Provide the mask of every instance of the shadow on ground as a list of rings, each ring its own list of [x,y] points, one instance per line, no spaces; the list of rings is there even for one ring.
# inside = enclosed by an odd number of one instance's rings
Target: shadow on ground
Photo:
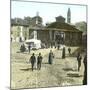
[[[63,68],[64,71],[77,71],[77,70],[70,68]]]
[[[42,62],[42,64],[50,64],[47,62]]]
[[[27,71],[31,70],[32,72],[32,68],[26,68],[22,69],[19,69],[23,71]],[[33,69],[36,70],[36,68]]]
[[[75,77],[78,78],[83,76],[81,75],[80,75],[77,73],[71,74],[73,73],[69,73],[68,72],[67,77]]]

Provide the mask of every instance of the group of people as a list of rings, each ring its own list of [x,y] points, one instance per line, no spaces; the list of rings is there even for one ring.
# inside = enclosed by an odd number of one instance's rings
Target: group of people
[[[42,60],[43,58],[40,52],[39,55],[37,57],[37,63],[36,61],[36,57],[34,53],[33,53],[31,57],[30,58],[31,65],[32,69],[33,72],[35,64],[36,62],[37,64],[37,70],[40,70],[41,68]],[[86,54],[83,61],[85,69],[84,72],[84,76],[83,83],[84,85],[87,84],[87,56]],[[53,61],[54,55],[52,51],[53,50],[50,50],[48,58],[48,64],[51,64],[49,65],[53,64]],[[78,52],[77,57],[78,67],[78,71],[80,71],[81,64],[82,56],[80,52]],[[65,46],[62,51],[62,59],[66,58],[65,57]],[[71,49],[69,47],[68,50],[69,54],[71,54]]]
[[[25,44],[23,43],[20,47],[20,52],[25,52],[27,50]],[[30,54],[31,47],[29,43],[28,47],[28,51]]]
[[[27,51],[26,50],[25,45],[23,43],[20,47],[20,51],[23,52]]]
[[[34,52],[30,58],[29,62],[31,62],[32,72],[34,69],[35,64],[36,62],[36,58]],[[43,57],[42,58],[41,54],[40,52],[37,58],[37,69],[40,70],[41,69],[41,65]]]
[[[62,52],[62,59],[65,59],[66,55],[66,51],[65,47],[63,47]],[[71,48],[69,46],[68,51],[69,55],[71,55]]]
[[[36,57],[35,55],[34,52],[30,58],[31,65],[32,69],[33,72],[35,64],[36,62],[37,66],[37,69],[40,70],[41,68],[42,60],[43,58],[40,52],[37,58]],[[48,64],[52,65],[53,64],[53,60],[55,56],[54,55],[51,49],[48,56]],[[63,47],[62,54],[62,59],[66,58],[65,57],[65,47]],[[37,59],[37,63],[36,60],[36,58]]]
[[[37,69],[40,70],[41,68],[42,60],[43,58],[40,52],[37,58],[37,63],[36,61],[36,57],[34,53],[33,53],[31,57],[30,56],[30,60],[32,67],[32,72],[33,70],[36,62],[37,64]],[[48,64],[53,64],[53,61],[54,55],[52,51],[53,50],[50,50],[48,58]],[[81,65],[81,61],[82,57],[80,53],[78,53],[77,55],[78,69],[79,72]],[[63,47],[62,52],[62,59],[65,59],[66,58],[66,54],[65,51],[66,53],[65,47]],[[68,51],[70,55],[71,53],[71,48],[69,46]]]
[[[29,61],[31,64],[32,72],[34,70],[35,62],[37,65],[37,69],[40,70],[41,68],[42,60],[43,58],[40,52],[39,55],[38,55],[36,59],[36,57],[34,53],[33,53],[29,60]],[[48,60],[48,64],[52,64],[53,62],[54,55],[51,49],[49,55]],[[36,61],[37,58],[37,63]]]

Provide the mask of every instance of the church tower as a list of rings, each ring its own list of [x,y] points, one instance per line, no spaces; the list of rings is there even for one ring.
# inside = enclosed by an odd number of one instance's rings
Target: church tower
[[[71,24],[71,13],[70,8],[68,8],[67,17],[67,23]]]
[[[39,13],[38,11],[36,14],[36,25],[38,25],[38,21]]]

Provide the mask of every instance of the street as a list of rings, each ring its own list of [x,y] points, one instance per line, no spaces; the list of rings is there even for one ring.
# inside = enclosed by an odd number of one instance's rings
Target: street
[[[66,58],[64,59],[61,58],[62,54],[62,49],[58,50],[54,48],[52,50],[54,54],[55,58],[54,56],[53,64],[51,65],[48,64],[48,54],[51,49],[52,48],[46,49],[42,49],[34,51],[29,52],[31,53],[25,52],[27,53],[22,53],[18,52],[19,46],[14,44],[14,45],[11,46],[15,48],[12,48],[11,53],[12,51],[11,60],[11,87],[12,89],[27,88],[32,88],[49,87],[65,86],[82,85],[83,76],[84,68],[83,62],[83,58],[82,58],[80,71],[78,72],[77,68],[78,68],[77,60],[76,57],[69,56],[68,54],[67,47],[66,48]],[[29,63],[29,59],[33,52],[34,52],[36,57],[37,57],[37,56],[40,51],[43,57],[42,63],[41,70],[37,70],[36,67],[33,72],[31,69],[31,63]],[[71,53],[72,53],[79,47],[71,47],[72,51]]]

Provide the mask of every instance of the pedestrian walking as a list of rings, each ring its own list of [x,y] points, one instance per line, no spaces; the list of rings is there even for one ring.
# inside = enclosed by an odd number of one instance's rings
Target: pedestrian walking
[[[62,59],[65,59],[65,47],[63,47],[62,54]]]
[[[86,54],[83,61],[84,65],[84,76],[83,81],[83,85],[87,85],[87,56]]]
[[[53,62],[54,55],[51,49],[49,55],[48,63],[50,64],[54,63]]]
[[[82,57],[80,53],[79,52],[77,56],[78,66],[78,72],[80,69],[81,65],[81,61]]]
[[[36,58],[34,54],[34,52],[30,58],[31,65],[32,71],[34,70],[34,66],[36,62]]]
[[[41,65],[43,57],[42,58],[41,53],[39,53],[39,56],[37,58],[37,69],[40,70],[41,69]]]
[[[28,48],[29,54],[30,52],[31,47],[29,43]]]

